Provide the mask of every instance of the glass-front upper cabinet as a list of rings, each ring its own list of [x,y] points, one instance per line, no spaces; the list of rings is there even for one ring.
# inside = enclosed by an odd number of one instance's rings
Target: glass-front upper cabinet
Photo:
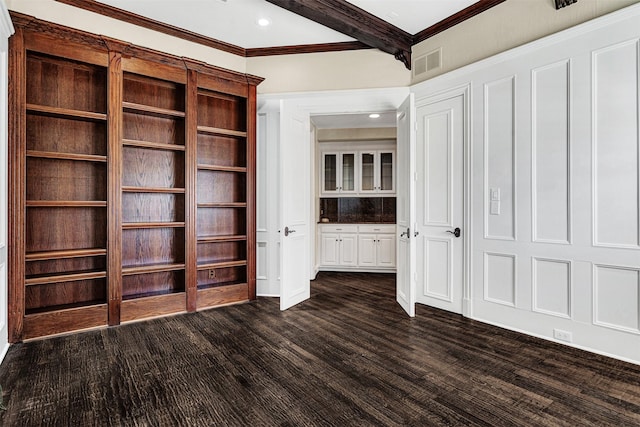
[[[380,150],[382,151],[360,152],[361,171],[360,178],[360,187],[359,191],[362,193],[393,193],[395,190],[395,152],[392,150]]]
[[[327,194],[334,194],[355,193],[357,189],[356,180],[356,152],[324,152],[322,155],[322,163],[321,167],[322,173],[321,181],[322,187],[322,193]]]

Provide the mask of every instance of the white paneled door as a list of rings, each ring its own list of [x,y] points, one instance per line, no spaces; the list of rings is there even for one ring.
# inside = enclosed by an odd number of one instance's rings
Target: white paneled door
[[[463,154],[464,138],[464,103],[463,94],[450,98],[419,106],[416,111],[417,128],[416,157],[417,162],[416,175],[416,210],[417,224],[415,232],[416,256],[417,281],[416,288],[416,302],[458,313],[462,313],[464,265],[463,261],[465,232],[463,228],[464,174],[464,158]]]
[[[412,227],[414,223],[414,186],[415,156],[412,155],[415,151],[415,125],[414,114],[415,108],[414,93],[410,95],[398,109],[397,128],[397,160],[398,164],[397,185],[397,260],[396,297],[398,302],[409,316],[415,316],[415,288],[414,284],[415,270],[415,246]]]
[[[281,217],[280,227],[281,255],[281,273],[280,306],[282,311],[310,298],[309,257],[310,238],[309,234],[310,178],[309,169],[311,161],[310,154],[310,147],[309,114],[302,111],[291,101],[281,101],[280,173]]]

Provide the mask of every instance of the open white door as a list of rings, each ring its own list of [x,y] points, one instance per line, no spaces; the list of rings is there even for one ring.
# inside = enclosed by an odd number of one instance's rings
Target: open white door
[[[397,128],[397,220],[397,265],[396,294],[397,300],[409,316],[415,316],[415,288],[414,284],[415,272],[415,245],[413,237],[413,228],[415,211],[414,196],[414,180],[415,164],[414,160],[415,146],[415,120],[414,115],[415,107],[414,94],[410,94],[398,109]]]
[[[280,309],[285,310],[305,300],[310,297],[309,262],[310,258],[309,253],[310,244],[309,233],[310,168],[311,164],[310,147],[309,113],[301,112],[292,101],[283,100],[280,106],[280,198],[281,202],[280,241],[281,252],[280,261]]]

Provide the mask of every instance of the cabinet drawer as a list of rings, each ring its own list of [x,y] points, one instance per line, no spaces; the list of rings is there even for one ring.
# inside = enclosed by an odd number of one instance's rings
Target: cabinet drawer
[[[320,232],[325,233],[358,233],[358,226],[350,224],[320,224],[319,227]]]
[[[393,224],[386,224],[382,225],[371,224],[369,225],[360,225],[358,231],[361,233],[370,233],[374,234],[389,233],[395,233],[396,226]]]

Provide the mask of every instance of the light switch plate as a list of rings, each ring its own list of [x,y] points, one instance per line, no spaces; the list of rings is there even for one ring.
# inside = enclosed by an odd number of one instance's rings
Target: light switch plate
[[[495,215],[500,215],[500,201],[491,201],[490,204],[490,214]]]
[[[490,200],[493,201],[500,201],[500,188],[491,188],[490,191]]]

